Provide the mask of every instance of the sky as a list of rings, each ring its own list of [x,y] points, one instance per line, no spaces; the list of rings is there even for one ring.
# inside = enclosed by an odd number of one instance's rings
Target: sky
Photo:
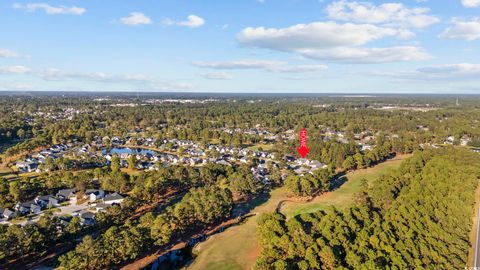
[[[480,0],[415,0],[393,1],[305,0],[65,0],[14,1],[1,0],[0,5],[0,90],[34,91],[112,91],[207,92],[340,93],[480,93]]]

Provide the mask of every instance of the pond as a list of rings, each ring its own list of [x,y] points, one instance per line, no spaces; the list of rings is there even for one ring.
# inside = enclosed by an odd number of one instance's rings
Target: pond
[[[149,154],[154,156],[160,154],[157,152],[152,150],[136,148],[113,148],[109,149],[103,149],[102,152],[104,155],[108,153],[111,154],[118,154],[116,155],[129,154],[127,155],[136,154],[147,155]]]

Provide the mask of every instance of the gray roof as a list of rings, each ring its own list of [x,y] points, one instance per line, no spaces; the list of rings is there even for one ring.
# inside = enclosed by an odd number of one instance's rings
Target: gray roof
[[[104,197],[104,201],[111,201],[118,200],[126,198],[125,197],[116,192],[114,193],[108,194]]]
[[[310,161],[309,165],[313,167],[315,166],[318,167],[323,167],[325,164],[321,162],[316,160],[311,160],[313,161]]]
[[[86,195],[88,195],[92,194],[99,195],[101,191],[102,190],[96,189],[87,189],[85,192]]]
[[[95,216],[95,214],[91,212],[85,212],[81,213],[80,217],[83,219],[93,219]]]
[[[75,194],[76,192],[76,190],[74,189],[63,189],[58,191],[57,195],[65,197],[69,197],[71,193],[72,194]]]
[[[20,206],[26,208],[30,208],[32,204],[33,205],[36,205],[34,201],[32,199],[31,201],[21,202],[19,204]]]
[[[0,214],[4,216],[9,216],[13,214],[14,214],[14,212],[8,209],[4,209],[0,208]]]
[[[38,196],[38,199],[44,201],[49,201],[49,199],[54,197],[54,195],[46,195],[42,196]]]

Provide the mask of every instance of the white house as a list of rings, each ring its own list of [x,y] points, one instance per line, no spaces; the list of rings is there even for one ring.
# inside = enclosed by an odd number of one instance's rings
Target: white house
[[[85,192],[85,196],[92,202],[96,201],[100,199],[104,198],[105,194],[105,193],[103,190],[99,189],[98,190],[94,189],[87,189]]]

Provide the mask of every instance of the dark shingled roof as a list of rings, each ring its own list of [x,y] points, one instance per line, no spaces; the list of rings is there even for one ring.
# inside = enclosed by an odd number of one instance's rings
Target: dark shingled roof
[[[104,201],[110,201],[124,199],[124,196],[120,195],[120,194],[116,192],[114,193],[108,194],[104,197]]]

